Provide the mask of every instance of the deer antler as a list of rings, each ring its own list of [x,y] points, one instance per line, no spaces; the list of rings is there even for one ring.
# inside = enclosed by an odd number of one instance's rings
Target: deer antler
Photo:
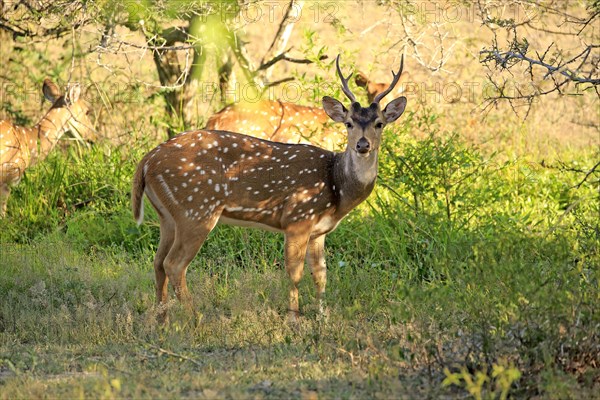
[[[403,69],[403,63],[404,55],[402,55],[400,68],[397,74],[396,75],[392,69],[393,80],[389,87],[384,91],[378,95],[377,95],[373,101],[373,103],[379,103],[381,99],[382,99],[389,93],[393,90],[399,79],[402,73]]]
[[[336,59],[336,64],[337,72],[342,82],[342,90],[346,96],[350,99],[352,103],[356,102],[355,96],[353,94],[350,90],[348,86],[348,81],[352,75],[352,73],[347,77],[345,79],[341,71],[339,64],[340,55],[339,53]]]

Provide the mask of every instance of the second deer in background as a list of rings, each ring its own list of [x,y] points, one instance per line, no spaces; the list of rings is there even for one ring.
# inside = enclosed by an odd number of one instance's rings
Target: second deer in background
[[[369,103],[372,103],[374,99],[388,88],[388,84],[386,83],[375,82],[371,80],[363,73],[359,71],[355,77],[355,82],[357,86],[365,88],[367,92],[367,96]],[[394,89],[391,98],[395,98],[402,94],[405,95],[409,95],[415,91],[415,87],[411,83],[411,75],[407,72],[402,72],[398,84]],[[388,103],[383,101],[382,106]]]
[[[62,94],[58,86],[49,79],[44,79],[42,90],[45,98],[54,104],[37,125],[31,128],[18,126],[8,121],[0,120],[0,218],[5,215],[7,201],[9,197],[12,185],[18,184],[27,168],[47,157],[66,130],[76,131],[82,138],[90,139],[95,136],[95,132],[87,115],[89,108],[85,101],[80,98],[81,88],[78,84],[70,85],[66,93]]]
[[[311,144],[331,151],[342,150],[345,145],[346,136],[344,132],[332,124],[328,116],[321,107],[304,106],[289,102],[266,100],[254,103],[236,103],[225,107],[210,117],[204,129],[211,130],[221,130],[241,133],[276,142],[299,144]],[[355,81],[357,86],[365,88],[367,92],[368,102],[372,103],[376,97],[388,88],[388,84],[371,81],[364,73],[358,71]],[[394,98],[402,94],[410,94],[413,89],[408,84],[412,76],[407,72],[402,72],[399,81],[390,98]],[[382,106],[388,103],[383,101]]]
[[[227,106],[210,117],[205,127],[208,130],[222,130],[242,133],[259,138],[277,142],[299,144],[297,143],[310,144],[329,150],[340,150],[345,145],[346,135],[342,130],[332,125],[325,111],[321,108],[298,105],[294,103],[279,101],[266,100],[255,103],[238,103]]]

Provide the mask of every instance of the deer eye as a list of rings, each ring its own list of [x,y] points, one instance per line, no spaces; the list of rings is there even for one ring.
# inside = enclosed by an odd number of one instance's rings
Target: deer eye
[[[351,129],[353,126],[354,125],[350,122],[346,122],[345,125],[348,129]]]
[[[375,128],[379,129],[383,128],[384,124],[382,122],[378,122],[375,124]]]

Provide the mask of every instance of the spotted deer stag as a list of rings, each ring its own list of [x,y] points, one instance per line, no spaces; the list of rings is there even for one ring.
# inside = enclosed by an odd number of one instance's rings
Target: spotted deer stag
[[[95,134],[90,121],[87,115],[88,107],[80,97],[81,89],[78,84],[71,85],[68,89],[66,94],[62,95],[59,88],[49,79],[44,79],[42,90],[44,97],[52,103],[51,108],[40,121],[32,128],[21,127],[4,120],[0,121],[0,215],[5,216],[7,200],[10,194],[11,186],[17,184],[23,176],[25,170],[29,167],[45,158],[55,146],[65,131],[70,129],[75,131],[84,138],[92,139]]]
[[[238,103],[227,106],[210,117],[205,127],[208,130],[223,130],[237,132],[272,141],[287,143],[302,143],[315,145],[333,151],[341,148],[345,141],[345,135],[329,123],[329,117],[322,108],[303,106],[288,102],[267,100],[254,103]]]
[[[367,97],[369,102],[373,102],[376,97],[387,89],[388,85],[385,83],[371,81],[364,73],[358,71],[355,77],[355,82],[358,87],[363,87],[367,92]],[[394,89],[391,96],[398,96],[401,94],[411,94],[415,91],[415,87],[411,83],[412,76],[407,71],[403,71],[399,79],[398,85]]]
[[[298,298],[298,285],[303,273],[305,256],[311,269],[320,305],[325,291],[326,269],[324,254],[325,235],[333,230],[348,213],[368,197],[374,186],[377,174],[379,150],[383,127],[401,117],[407,102],[406,97],[398,97],[381,110],[379,103],[396,85],[401,74],[403,62],[388,89],[378,95],[368,107],[361,107],[348,87],[349,76],[344,79],[337,56],[336,65],[344,94],[352,101],[349,109],[333,97],[323,97],[323,107],[332,121],[344,123],[347,130],[347,145],[344,152],[338,153],[305,144],[283,144],[227,131],[205,130],[185,132],[159,145],[140,161],[133,180],[132,201],[134,218],[141,224],[143,217],[143,199],[144,192],[158,213],[160,224],[160,240],[154,262],[157,300],[159,304],[167,301],[167,285],[170,281],[179,300],[191,308],[191,300],[186,284],[186,269],[215,225],[219,223],[260,228],[283,233],[285,238],[285,268],[291,280],[289,295],[289,318],[294,320],[299,311]]]

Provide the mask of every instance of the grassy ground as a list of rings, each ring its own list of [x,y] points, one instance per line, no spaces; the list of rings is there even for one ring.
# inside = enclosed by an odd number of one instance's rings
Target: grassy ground
[[[597,172],[581,183],[586,172],[598,161],[598,137],[597,99],[590,91],[578,97],[553,97],[537,101],[527,121],[514,116],[509,108],[494,109],[484,120],[475,110],[484,97],[480,91],[451,103],[432,88],[437,83],[482,88],[486,77],[477,53],[489,38],[475,20],[444,25],[455,43],[445,70],[434,75],[421,67],[407,48],[407,66],[422,90],[410,97],[406,115],[385,133],[377,188],[371,197],[345,219],[326,241],[328,270],[327,319],[318,315],[310,276],[305,276],[300,287],[302,317],[296,326],[286,323],[287,286],[281,236],[260,231],[218,226],[189,268],[188,280],[195,304],[195,318],[186,315],[175,300],[169,304],[170,324],[156,324],[152,261],[158,241],[158,221],[150,206],[145,224],[137,229],[130,213],[129,190],[136,162],[166,134],[161,92],[139,82],[156,82],[148,53],[132,64],[106,54],[102,61],[114,69],[108,70],[84,50],[98,41],[89,27],[77,37],[80,53],[71,72],[71,40],[35,43],[30,49],[3,36],[0,54],[5,62],[2,115],[28,125],[41,114],[37,84],[46,75],[64,80],[72,73],[98,92],[92,103],[102,140],[89,149],[72,145],[29,171],[8,202],[8,214],[0,230],[0,399],[29,398],[392,398],[597,398],[600,391],[599,305],[600,251],[600,197]],[[306,53],[328,45],[328,55],[343,51],[347,63],[385,80],[401,49],[390,45],[403,34],[388,10],[360,1],[354,7],[340,7],[336,24],[306,17],[296,29],[292,43]],[[310,74],[299,82],[310,90],[313,75],[336,79],[331,68],[323,65],[306,67]],[[247,26],[250,47],[258,53],[269,41],[260,40],[263,26]],[[542,49],[547,36],[531,34],[529,43]]]
[[[296,328],[287,325],[281,307],[283,296],[283,272],[271,269],[260,272],[238,268],[229,260],[219,267],[219,276],[197,266],[189,273],[202,321],[196,327],[173,307],[174,321],[163,330],[154,323],[151,294],[151,277],[145,263],[113,255],[88,257],[69,249],[61,249],[63,262],[47,262],[60,268],[45,268],[42,274],[26,260],[18,266],[22,276],[32,276],[24,294],[17,288],[8,291],[9,297],[3,305],[3,315],[12,315],[15,320],[6,322],[3,348],[3,398],[44,397],[169,397],[249,397],[330,396],[362,398],[368,393],[385,398],[407,391],[415,393],[416,384],[423,385],[423,393],[438,393],[439,377],[427,378],[407,367],[400,350],[402,327],[389,320],[388,312],[366,313],[350,303],[348,307],[332,306],[332,315],[327,322],[318,322],[311,311]],[[359,273],[364,278],[374,282],[378,280],[375,273]],[[332,288],[340,281],[339,272],[333,269]]]

